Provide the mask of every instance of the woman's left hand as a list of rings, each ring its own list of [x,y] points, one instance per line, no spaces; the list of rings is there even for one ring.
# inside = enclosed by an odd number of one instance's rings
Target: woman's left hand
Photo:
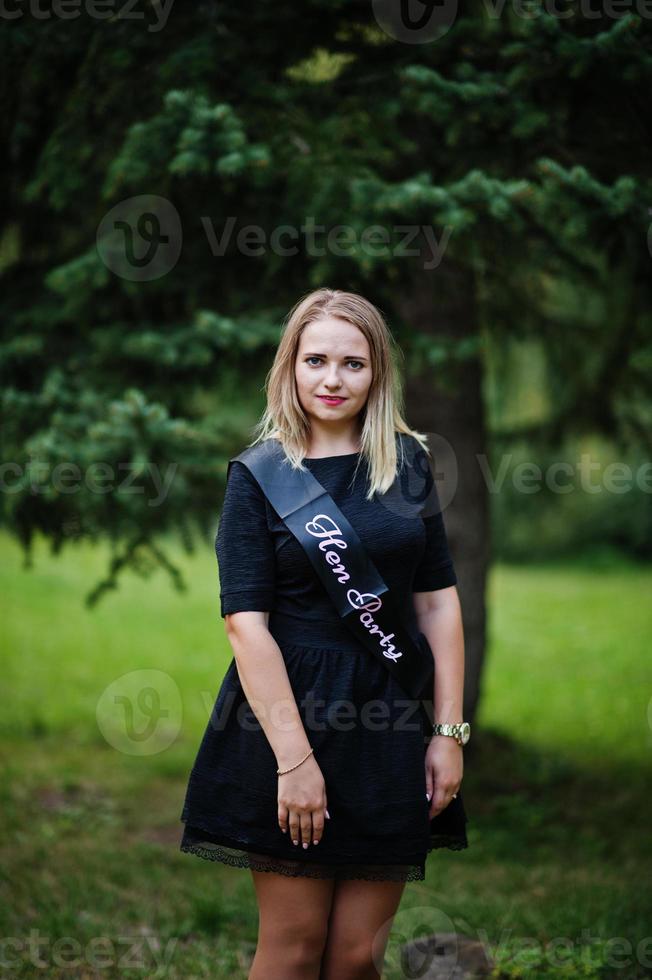
[[[453,796],[459,790],[463,775],[463,749],[453,737],[444,735],[434,735],[430,741],[425,758],[426,780],[426,790],[430,797],[429,819],[431,819],[448,806]]]

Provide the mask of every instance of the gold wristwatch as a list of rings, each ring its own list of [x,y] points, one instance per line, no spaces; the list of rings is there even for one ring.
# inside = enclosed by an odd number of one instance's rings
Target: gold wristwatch
[[[463,746],[467,744],[470,738],[470,724],[466,722],[452,724],[440,723],[433,725],[433,735],[445,735],[454,737],[459,745]]]

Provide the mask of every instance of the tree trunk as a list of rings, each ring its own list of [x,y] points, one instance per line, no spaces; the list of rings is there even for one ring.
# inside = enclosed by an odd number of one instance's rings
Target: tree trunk
[[[455,565],[464,626],[465,649],[464,719],[473,724],[479,699],[486,640],[486,583],[490,552],[490,538],[488,492],[478,457],[488,459],[483,397],[482,351],[476,348],[472,354],[460,360],[449,359],[439,368],[419,365],[406,380],[405,397],[407,420],[415,429],[446,439],[452,450],[436,456],[437,489],[450,503],[441,502],[452,557]],[[434,272],[418,271],[414,276],[413,283],[396,305],[411,335],[420,334],[454,344],[472,340],[478,333],[474,272],[445,259]],[[431,444],[434,451],[438,448],[436,437]]]

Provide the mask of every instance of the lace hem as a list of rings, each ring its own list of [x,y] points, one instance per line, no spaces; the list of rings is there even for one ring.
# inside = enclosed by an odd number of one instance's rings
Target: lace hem
[[[291,877],[306,877],[323,879],[350,880],[425,881],[425,867],[420,865],[341,865],[329,864],[319,865],[280,859],[244,850],[240,851],[213,843],[183,840],[180,846],[182,852],[194,854],[204,859],[223,863],[235,867],[257,871],[277,873]]]
[[[425,881],[425,862],[407,863],[400,864],[360,862],[333,863],[286,859],[270,854],[261,853],[243,846],[230,845],[203,828],[186,826],[180,845],[180,850],[210,861],[220,862],[229,866],[258,871],[279,873],[285,876],[343,880]],[[461,850],[469,847],[466,838],[448,834],[440,834],[430,838],[427,851],[444,847],[454,850]]]

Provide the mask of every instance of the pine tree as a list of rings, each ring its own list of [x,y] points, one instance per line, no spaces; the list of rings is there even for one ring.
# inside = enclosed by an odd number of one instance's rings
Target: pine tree
[[[38,530],[58,549],[71,540],[109,538],[115,550],[106,578],[88,594],[90,603],[117,584],[121,568],[164,567],[180,589],[184,582],[159,541],[166,531],[177,530],[188,548],[215,528],[228,457],[242,446],[263,405],[261,389],[285,313],[300,295],[321,284],[359,291],[383,309],[406,356],[408,418],[415,427],[444,436],[454,449],[459,490],[445,515],[466,608],[467,674],[465,717],[474,718],[485,642],[484,593],[489,558],[489,495],[476,457],[525,434],[534,447],[555,445],[568,432],[601,431],[624,444],[650,444],[650,139],[646,100],[652,61],[649,21],[638,15],[560,18],[534,3],[532,17],[518,16],[516,5],[465,4],[449,29],[428,43],[400,43],[373,18],[373,7],[348,0],[309,0],[302,6],[264,1],[242,7],[206,2],[173,8],[165,27],[123,19],[17,19],[2,36],[4,139],[2,273],[4,522],[29,549]],[[487,340],[499,351],[520,336],[539,339],[548,359],[552,412],[522,433],[490,433],[483,391]],[[127,234],[104,234],[114,219],[140,224],[142,250],[165,243],[178,253],[156,278],[137,264],[136,236],[127,262]],[[275,245],[273,235],[286,225],[298,232]],[[305,227],[325,226],[311,249]]]

